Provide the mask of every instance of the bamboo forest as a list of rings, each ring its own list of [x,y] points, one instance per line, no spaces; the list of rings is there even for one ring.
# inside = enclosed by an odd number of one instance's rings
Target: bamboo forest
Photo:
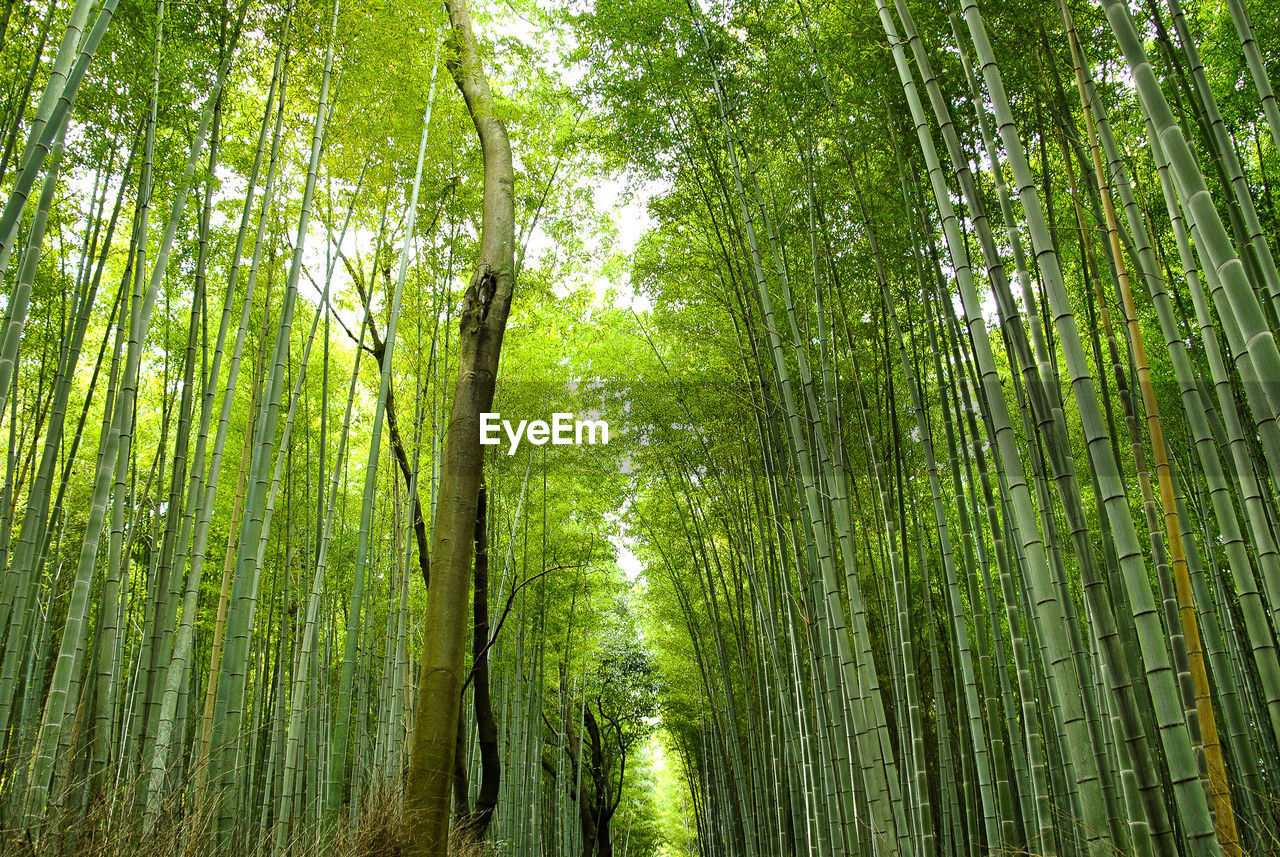
[[[0,0],[0,526],[0,857],[1280,857],[1280,0]]]

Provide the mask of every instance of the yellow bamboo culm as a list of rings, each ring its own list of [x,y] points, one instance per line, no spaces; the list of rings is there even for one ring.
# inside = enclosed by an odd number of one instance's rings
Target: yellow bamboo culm
[[[1173,572],[1176,596],[1192,679],[1217,839],[1225,857],[1238,857],[1242,855],[1220,741],[1218,735],[1205,659],[1176,505],[1176,498],[1165,439],[1127,269],[1124,260],[1113,201],[1104,168],[1092,110],[1085,83],[1082,50],[1065,0],[1059,0],[1072,52],[1075,74],[1080,94],[1088,142],[1099,187],[1108,238],[1108,248],[1114,264],[1158,480],[1165,531]]]

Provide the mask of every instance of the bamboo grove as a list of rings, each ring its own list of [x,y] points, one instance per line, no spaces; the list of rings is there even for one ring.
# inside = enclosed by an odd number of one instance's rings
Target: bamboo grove
[[[35,0],[0,4],[0,261],[5,299],[0,339],[0,567],[0,854],[647,856],[1280,855],[1280,207],[1280,6],[1272,0],[767,0],[381,4],[365,0]],[[608,445],[481,447],[475,434],[481,411],[527,420],[570,411],[611,422]]]
[[[680,332],[663,352],[660,375],[683,392],[655,421],[701,432],[668,431],[640,477],[635,517],[660,621],[687,632],[654,644],[675,669],[666,726],[689,774],[701,854],[1270,854],[1279,848],[1276,517],[1277,309],[1273,188],[1280,171],[1274,90],[1277,7],[1264,3],[921,2],[702,4],[674,2],[580,18],[618,157],[659,164],[671,182],[632,274],[655,297],[651,327]]]
[[[448,483],[453,382],[466,349],[467,275],[481,246],[480,201],[489,183],[469,109],[452,88],[466,3],[399,10],[376,4],[53,2],[5,5],[0,22],[4,74],[3,345],[3,609],[0,625],[0,853],[391,854],[413,839],[400,822],[415,733],[437,712],[416,693],[429,581],[446,577],[429,548]],[[458,760],[444,775],[459,843],[502,842],[510,853],[534,854],[540,841],[587,854],[615,838],[639,855],[657,840],[652,802],[620,807],[626,755],[648,737],[654,682],[609,540],[622,482],[615,464],[601,457],[523,458],[492,464],[465,518],[464,604],[470,620],[473,549],[476,592],[462,715],[447,727]],[[552,397],[564,408],[599,409],[599,395],[575,382],[594,345],[574,356],[532,348],[559,324],[595,311],[586,296],[597,249],[527,249],[535,228],[554,235],[597,217],[574,184],[589,166],[566,91],[534,57],[504,69],[502,119],[521,146],[519,181],[537,192],[520,198],[521,281],[534,300],[508,350],[538,370],[498,392],[501,406],[529,411]]]

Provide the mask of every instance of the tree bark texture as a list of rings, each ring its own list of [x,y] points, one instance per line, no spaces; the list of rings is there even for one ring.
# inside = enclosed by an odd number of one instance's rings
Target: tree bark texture
[[[431,552],[432,579],[428,594],[419,675],[417,715],[405,792],[405,841],[411,857],[444,857],[448,850],[451,786],[462,683],[474,527],[484,458],[479,436],[480,414],[491,408],[499,356],[514,284],[514,177],[510,144],[502,122],[495,113],[494,96],[480,64],[467,0],[450,0],[446,4],[452,32],[446,47],[446,64],[467,105],[483,150],[484,180],[481,245],[478,262],[464,297],[460,329],[458,375],[447,433]]]

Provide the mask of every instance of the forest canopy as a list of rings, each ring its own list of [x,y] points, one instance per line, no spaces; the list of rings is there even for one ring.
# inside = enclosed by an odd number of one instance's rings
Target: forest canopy
[[[480,0],[3,0],[0,4],[0,430],[8,439],[0,484],[0,855],[843,857],[1280,855],[1280,265],[1280,4],[1274,0]]]

